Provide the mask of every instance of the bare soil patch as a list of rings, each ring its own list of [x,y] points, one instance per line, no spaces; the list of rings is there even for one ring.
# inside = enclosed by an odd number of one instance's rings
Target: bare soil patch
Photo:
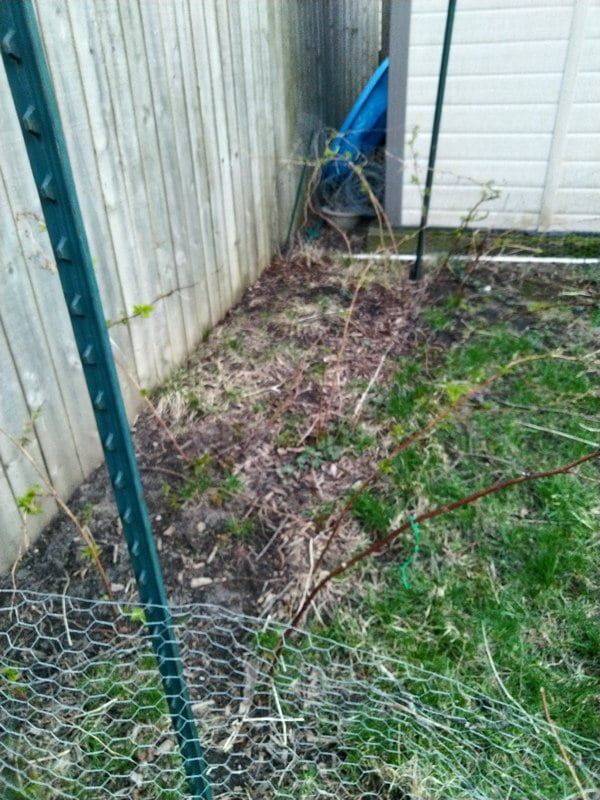
[[[247,613],[288,617],[298,606],[306,590],[333,508],[391,447],[392,437],[365,413],[373,393],[387,384],[403,357],[421,351],[428,360],[469,336],[470,326],[506,321],[520,331],[537,323],[531,306],[547,300],[549,291],[581,291],[573,306],[573,325],[594,301],[583,276],[552,268],[481,268],[467,282],[445,271],[432,273],[420,285],[408,282],[404,265],[364,266],[337,254],[306,248],[290,256],[276,259],[184,366],[152,398],[189,460],[185,463],[153,415],[146,411],[134,422],[134,440],[168,594],[174,602],[212,602]],[[21,589],[64,592],[86,598],[101,597],[104,589],[76,529],[62,516],[52,523],[10,575],[0,578],[1,588],[15,583]],[[136,590],[106,472],[102,466],[75,493],[69,503],[93,533],[117,600],[135,602]],[[355,520],[346,521],[327,560],[335,564],[343,554],[355,549],[367,536]],[[451,324],[438,325],[430,311],[443,303]],[[448,312],[447,297],[461,296],[455,311]],[[329,602],[342,590],[338,584],[322,601]]]

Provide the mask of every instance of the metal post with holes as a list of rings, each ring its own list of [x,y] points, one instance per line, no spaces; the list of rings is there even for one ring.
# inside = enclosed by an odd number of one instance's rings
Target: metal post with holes
[[[3,60],[45,219],[86,380],[120,517],[174,727],[194,800],[211,800],[211,791],[206,775],[207,767],[199,740],[149,519],[102,308],[53,89],[31,0],[0,0],[0,41]]]
[[[415,281],[422,277],[422,261],[424,248],[425,232],[427,225],[433,181],[438,142],[443,108],[445,89],[452,37],[452,33],[456,6],[456,0],[449,0],[445,28],[436,100],[425,187],[423,198],[422,214],[419,229],[415,261],[410,273],[410,278]]]

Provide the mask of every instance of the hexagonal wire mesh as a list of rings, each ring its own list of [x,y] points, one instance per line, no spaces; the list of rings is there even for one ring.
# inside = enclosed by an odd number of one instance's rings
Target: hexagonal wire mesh
[[[517,706],[492,698],[416,666],[297,630],[272,671],[273,657],[283,626],[210,605],[174,607],[173,612],[215,798],[395,798],[405,800],[509,798],[514,799],[579,797],[572,775],[547,722]],[[184,798],[188,790],[140,609],[47,594],[1,591],[0,596],[0,788],[4,799]],[[566,755],[590,797],[600,768],[599,746],[561,729],[559,734]]]

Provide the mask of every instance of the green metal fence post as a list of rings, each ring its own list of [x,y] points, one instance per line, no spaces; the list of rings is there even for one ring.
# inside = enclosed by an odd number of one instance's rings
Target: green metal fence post
[[[199,740],[146,506],[100,299],[55,98],[31,0],[0,0],[0,45],[10,87],[22,130],[32,171],[40,198],[91,400],[133,568],[191,791],[194,800],[211,800],[211,791],[206,775],[207,767]]]
[[[449,0],[444,37],[441,63],[438,84],[433,125],[430,147],[425,189],[423,200],[422,214],[420,223],[415,262],[410,272],[410,279],[416,280],[422,276],[422,261],[424,246],[425,231],[427,224],[433,181],[436,156],[443,106],[446,81],[452,36],[452,32],[455,12],[456,0]]]

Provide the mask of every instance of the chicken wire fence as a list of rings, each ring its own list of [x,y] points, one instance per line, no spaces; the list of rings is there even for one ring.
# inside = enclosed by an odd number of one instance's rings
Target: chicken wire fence
[[[511,702],[503,702],[417,666],[302,631],[289,638],[275,667],[273,663],[283,626],[211,605],[189,605],[172,608],[183,660],[215,798],[305,798],[388,798],[397,800],[510,798],[514,800],[540,798],[598,797],[599,746],[561,729],[562,754],[548,721]],[[100,601],[88,601],[67,596],[4,590],[0,592],[0,789],[3,800],[127,798],[187,798],[185,778],[141,609]],[[579,791],[571,772],[575,771],[581,783]]]

